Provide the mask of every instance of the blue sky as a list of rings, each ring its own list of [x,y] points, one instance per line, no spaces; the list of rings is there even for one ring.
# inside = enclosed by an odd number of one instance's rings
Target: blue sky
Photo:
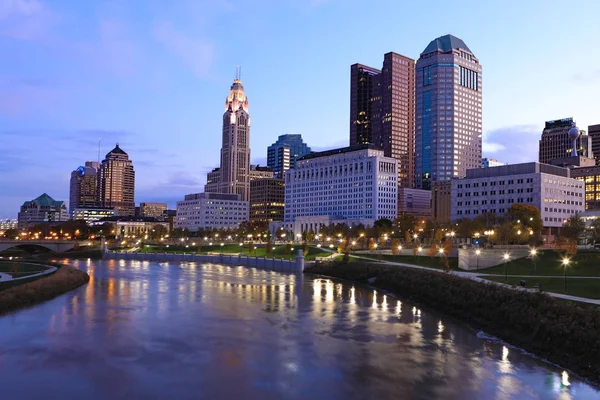
[[[59,200],[68,200],[70,172],[86,161],[98,158],[98,139],[102,137],[102,157],[118,141],[133,160],[136,172],[136,201],[166,201],[172,206],[187,193],[202,191],[206,172],[219,164],[221,114],[237,65],[241,65],[252,118],[251,145],[253,162],[265,163],[267,146],[283,133],[301,133],[310,146],[317,150],[347,145],[349,133],[349,65],[358,62],[380,68],[385,52],[394,51],[416,59],[432,39],[450,32],[464,40],[483,65],[483,108],[484,154],[510,163],[537,159],[537,143],[544,121],[573,116],[581,129],[600,122],[600,54],[598,50],[600,4],[596,1],[430,1],[426,3],[402,1],[304,0],[203,1],[199,0],[80,1],[76,0],[0,0],[0,218],[15,217],[20,204],[45,192]]]

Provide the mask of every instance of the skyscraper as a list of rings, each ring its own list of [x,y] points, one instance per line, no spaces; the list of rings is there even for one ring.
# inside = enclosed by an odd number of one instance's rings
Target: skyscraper
[[[273,169],[276,178],[283,178],[287,170],[295,167],[295,161],[299,158],[310,153],[311,149],[304,143],[300,134],[287,134],[279,136],[277,141],[268,147],[267,152],[267,166]]]
[[[591,138],[592,142],[592,152],[594,157],[596,161],[596,165],[600,165],[600,124],[595,125],[590,125],[588,128],[588,134]]]
[[[248,99],[245,95],[241,80],[236,75],[225,104],[225,112],[223,116],[222,144],[220,164],[219,193],[232,194],[239,194],[242,201],[249,201],[250,193],[250,116],[248,112]]]
[[[573,145],[573,140],[569,138],[568,131],[572,128],[577,126],[573,118],[564,118],[559,120],[546,121],[539,144],[539,163],[550,163],[551,160],[561,158],[570,157]],[[592,149],[593,143],[593,139],[582,130],[580,136],[576,139],[577,154],[587,158],[593,158]]]
[[[430,189],[432,182],[448,180],[454,177],[465,177],[467,169],[481,167],[482,149],[482,114],[481,110],[482,90],[482,68],[474,54],[462,40],[451,35],[445,35],[430,42],[421,54],[416,66],[416,114],[415,179],[417,188]]]
[[[398,160],[398,186],[410,188],[414,186],[414,144],[415,122],[414,116],[415,104],[415,67],[414,60],[394,52],[390,52],[384,55],[383,69],[379,70],[360,64],[351,65],[351,100],[350,123],[350,145],[365,143],[371,143],[383,148],[385,156],[394,158]]]
[[[127,153],[122,150],[118,144],[113,150],[107,153],[98,170],[98,206],[105,208],[113,208],[117,210],[119,216],[135,216],[134,187],[135,189],[135,174],[132,162],[129,158]]]
[[[97,202],[97,192],[98,188],[97,181],[97,170],[99,166],[99,162],[87,161],[84,166],[80,166],[71,173],[70,184],[69,211],[70,216],[75,208],[84,208],[95,207]]]

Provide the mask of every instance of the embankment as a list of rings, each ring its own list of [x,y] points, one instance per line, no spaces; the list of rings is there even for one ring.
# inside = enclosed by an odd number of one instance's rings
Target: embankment
[[[51,299],[69,291],[75,289],[88,282],[89,278],[88,274],[75,268],[68,266],[60,266],[56,272],[49,276],[37,279],[31,282],[25,283],[0,291],[0,315],[24,307],[33,305]]]
[[[448,274],[423,270],[357,262],[345,264],[322,264],[307,268],[305,272],[340,278],[364,283],[371,278],[376,278],[373,285],[457,318],[475,327],[570,370],[596,383],[600,383],[600,340],[598,336],[600,329],[600,308],[582,308],[570,303],[560,302],[544,294],[513,290],[499,285],[482,283]]]

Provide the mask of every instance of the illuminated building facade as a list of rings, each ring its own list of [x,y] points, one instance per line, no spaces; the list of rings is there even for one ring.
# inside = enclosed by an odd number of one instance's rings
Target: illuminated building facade
[[[560,159],[570,157],[573,145],[573,140],[569,138],[568,131],[572,128],[577,126],[573,118],[565,118],[560,120],[546,121],[539,144],[539,162],[544,163],[549,163],[554,159]],[[580,131],[581,135],[576,139],[577,155],[589,158],[593,158],[592,149],[592,137],[585,134],[585,131]]]
[[[249,217],[249,202],[241,200],[241,195],[237,194],[198,193],[186,195],[183,201],[177,202],[177,207],[175,223],[176,228],[188,229],[190,231],[195,232],[201,229],[234,229],[238,227],[240,223],[248,221]]]
[[[113,209],[95,208],[76,208],[71,211],[71,218],[74,220],[82,220],[89,224],[100,220],[104,218],[114,217],[118,215],[117,211]]]
[[[165,212],[167,209],[167,204],[165,203],[142,202],[140,205],[140,216],[145,217],[152,217],[158,220],[163,220]]]
[[[93,207],[97,206],[97,193],[98,189],[97,180],[97,175],[99,164],[99,162],[87,161],[84,166],[80,166],[71,173],[70,184],[69,213],[72,214],[74,209],[78,208]]]
[[[106,154],[105,158],[100,165],[98,173],[98,201],[97,205],[102,208],[113,208],[117,210],[119,216],[135,216],[135,210],[134,194],[135,184],[135,174],[132,162],[129,158],[128,154],[120,148],[118,144],[113,150]]]
[[[269,178],[257,179],[251,181],[250,198],[250,222],[262,222],[283,221],[284,217],[285,195],[285,184],[283,179]]]
[[[50,223],[50,224],[68,221],[70,218],[66,205],[64,201],[57,201],[45,193],[34,199],[23,203],[18,214],[18,228],[20,229],[27,228],[34,225],[44,223]]]
[[[585,195],[585,210],[588,211],[600,210],[600,166],[594,166],[592,167],[572,168],[570,171],[571,177],[579,180],[584,183]]]

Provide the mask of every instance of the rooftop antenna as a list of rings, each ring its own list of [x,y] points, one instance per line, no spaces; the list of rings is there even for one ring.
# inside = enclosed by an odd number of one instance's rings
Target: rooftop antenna
[[[101,142],[101,138],[99,138],[98,141],[98,165],[100,162],[100,156]]]
[[[242,81],[241,80],[241,74],[242,68],[243,67],[239,66],[239,71],[238,80]]]

